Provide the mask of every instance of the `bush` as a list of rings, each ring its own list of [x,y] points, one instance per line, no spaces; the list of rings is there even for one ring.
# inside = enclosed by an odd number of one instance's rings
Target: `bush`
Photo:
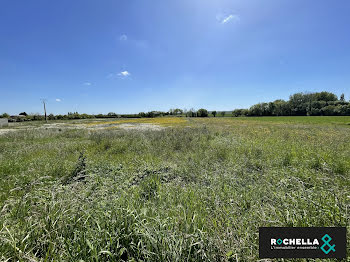
[[[247,116],[249,112],[247,109],[237,109],[233,111],[232,114],[234,117],[245,116]]]

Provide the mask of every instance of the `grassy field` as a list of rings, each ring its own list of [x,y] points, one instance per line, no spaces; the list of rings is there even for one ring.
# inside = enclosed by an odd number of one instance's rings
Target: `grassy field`
[[[192,118],[118,119],[62,122],[56,121],[50,126],[40,122],[13,124],[9,129],[16,131],[4,132],[0,136],[0,261],[242,261],[258,261],[258,227],[263,226],[347,226],[349,233],[350,205],[350,117],[298,117],[218,118]],[[133,127],[143,124],[145,128],[121,128],[122,124],[129,124]],[[157,130],[148,127],[152,125],[157,126]]]

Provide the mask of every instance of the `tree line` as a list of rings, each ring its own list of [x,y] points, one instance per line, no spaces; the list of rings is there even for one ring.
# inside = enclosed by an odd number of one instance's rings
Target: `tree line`
[[[274,102],[264,103],[259,103],[252,106],[248,109],[237,109],[233,111],[233,116],[341,116],[350,115],[350,103],[346,101],[343,93],[339,99],[335,94],[328,92],[316,92],[314,93],[297,93],[290,96],[288,101],[282,100],[275,100]]]
[[[159,111],[141,112],[137,114],[119,114],[112,112],[105,114],[98,114],[94,115],[88,114],[80,114],[77,112],[68,112],[68,114],[63,115],[59,114],[59,115],[50,114],[47,116],[48,120],[66,120],[79,119],[102,118],[149,118],[165,116],[207,117],[211,116],[216,117],[217,115],[221,116],[230,115],[235,117],[244,116],[330,116],[350,116],[350,102],[345,101],[345,97],[343,93],[339,98],[335,94],[323,91],[325,92],[305,93],[297,93],[290,96],[288,101],[279,99],[272,102],[255,104],[248,109],[238,109],[228,112],[223,111],[219,112],[215,111],[210,111],[203,109],[196,110],[192,108],[188,110],[176,108],[165,112]],[[45,120],[44,115],[36,114],[27,114],[26,112],[22,112],[18,115],[12,116],[6,113],[0,115],[0,118],[8,118],[11,122],[22,121],[26,121]]]
[[[171,109],[167,112],[158,111],[142,112],[136,114],[119,114],[112,112],[105,114],[80,114],[77,112],[68,112],[68,114],[57,114],[59,115],[50,114],[47,116],[47,120],[74,120],[81,119],[104,118],[150,118],[166,116],[176,116],[199,117],[207,117],[211,114],[205,109],[194,110],[194,109],[189,110],[175,109]],[[0,118],[8,118],[10,122],[38,121],[45,121],[45,115],[35,114],[27,114],[26,112],[22,112],[18,115],[10,115],[6,113],[1,114]]]

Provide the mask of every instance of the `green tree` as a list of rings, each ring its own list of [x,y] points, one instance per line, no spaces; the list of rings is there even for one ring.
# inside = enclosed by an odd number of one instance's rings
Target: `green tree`
[[[313,93],[310,95],[313,96],[312,100],[321,101],[337,101],[338,99],[336,95],[332,93],[324,91],[323,92]]]
[[[301,93],[297,93],[290,96],[289,102],[291,106],[291,111],[292,115],[300,115],[300,116],[308,114],[307,113],[307,109],[311,101],[311,97],[307,94]]]
[[[327,106],[322,108],[322,111],[324,115],[329,116],[336,115],[336,107],[333,105],[329,105]]]
[[[0,117],[3,118],[8,118],[11,116],[7,113],[3,113]]]
[[[186,116],[189,117],[196,117],[197,115],[195,109],[192,108],[186,112]]]
[[[283,100],[276,100],[272,103],[274,104],[273,115],[278,116],[283,116],[290,115],[290,108],[289,103]]]
[[[178,108],[177,108],[173,110],[173,114],[176,115],[181,115],[183,112],[184,111]]]
[[[245,109],[236,109],[232,111],[232,115],[235,117],[243,116],[247,116],[249,114],[249,110]]]
[[[110,112],[106,115],[109,117],[117,117],[117,114],[114,112]]]
[[[205,109],[199,109],[197,112],[197,116],[200,117],[208,117],[208,111]]]
[[[234,116],[239,116],[243,115],[252,116],[304,116],[308,115],[312,116],[317,115],[348,115],[348,107],[349,103],[345,101],[344,93],[340,97],[340,101],[335,94],[329,92],[325,92],[307,93],[297,93],[290,96],[289,101],[279,100],[275,100],[274,102],[266,103],[261,103],[251,106],[247,113],[241,109],[237,109],[232,112]]]
[[[212,111],[212,115],[215,117],[216,117],[217,111]]]
[[[48,115],[48,119],[51,120],[55,120],[56,118],[52,113]]]

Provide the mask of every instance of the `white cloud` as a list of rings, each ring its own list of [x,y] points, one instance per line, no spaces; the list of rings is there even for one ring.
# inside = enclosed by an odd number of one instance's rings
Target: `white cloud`
[[[88,86],[93,85],[89,82],[86,82],[82,85]]]
[[[131,74],[127,71],[125,71],[127,70],[123,71],[117,74],[120,78],[124,79],[130,77]]]
[[[57,98],[56,97],[56,102],[61,102],[61,99]]]
[[[220,14],[216,16],[216,18],[221,24],[225,24],[231,21],[232,22],[238,22],[240,21],[240,17],[237,15],[232,14],[226,15]]]
[[[127,71],[123,71],[118,74],[118,75],[128,77],[126,76],[130,76],[130,73]]]
[[[122,41],[126,41],[128,39],[127,35],[124,34],[120,36],[119,40]]]
[[[130,72],[125,70],[126,71],[122,71],[118,73],[111,73],[106,76],[107,79],[125,79],[130,77],[131,75],[131,73]]]

